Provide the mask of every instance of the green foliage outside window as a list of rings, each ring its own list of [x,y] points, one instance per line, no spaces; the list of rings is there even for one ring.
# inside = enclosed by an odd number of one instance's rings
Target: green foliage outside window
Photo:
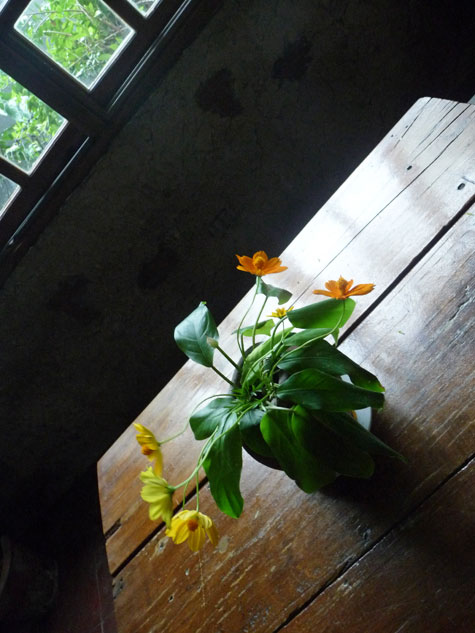
[[[23,35],[63,68],[87,87],[92,85],[115,53],[133,31],[130,27],[126,24],[100,0],[32,0],[16,23],[15,28]]]
[[[9,160],[21,168],[29,171],[44,151],[61,126],[64,121],[63,117],[56,112],[37,97],[6,74],[0,70],[0,155]]]
[[[16,190],[18,189],[18,186],[13,182],[7,178],[0,174],[0,216],[8,201]]]

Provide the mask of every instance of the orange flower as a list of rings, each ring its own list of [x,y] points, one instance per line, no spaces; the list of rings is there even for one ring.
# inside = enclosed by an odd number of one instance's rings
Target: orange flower
[[[326,290],[314,290],[313,293],[319,295],[323,295],[337,299],[345,299],[354,295],[364,295],[370,293],[374,288],[374,284],[361,284],[357,285],[352,288],[353,280],[347,281],[340,275],[339,281],[331,280],[325,283]]]
[[[235,255],[239,261],[240,265],[237,266],[237,269],[259,276],[263,276],[267,274],[278,273],[287,270],[287,267],[281,265],[281,261],[278,257],[268,258],[267,254],[263,251],[257,251],[252,257]]]

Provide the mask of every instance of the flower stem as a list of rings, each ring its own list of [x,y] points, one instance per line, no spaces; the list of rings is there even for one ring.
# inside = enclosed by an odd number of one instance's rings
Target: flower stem
[[[235,387],[235,384],[222,373],[213,365],[211,365],[211,369],[213,369],[219,376],[233,387]]]
[[[258,324],[263,311],[264,307],[266,304],[268,298],[266,295],[263,302],[255,322],[253,327],[252,336],[252,345],[254,348],[255,344],[255,339],[257,326]],[[257,291],[257,286],[256,288],[256,293]]]
[[[257,295],[258,288],[257,283],[257,277],[256,282],[255,291],[252,299],[250,304],[244,314],[240,322],[237,332],[237,343],[243,358],[245,354],[244,349],[243,335],[241,333],[242,327],[245,319],[250,310],[254,302]]]
[[[197,470],[196,473],[196,510],[199,511],[199,470]]]
[[[219,345],[215,348],[236,368],[236,369],[239,373],[241,371],[238,365]]]
[[[189,421],[187,421],[184,427],[181,431],[174,435],[170,437],[160,441],[159,444],[161,445],[171,441],[182,435],[187,429],[188,427]]]

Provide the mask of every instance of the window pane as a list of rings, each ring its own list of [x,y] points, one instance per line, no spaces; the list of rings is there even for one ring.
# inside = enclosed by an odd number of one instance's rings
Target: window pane
[[[161,0],[128,0],[128,2],[145,15],[147,15],[158,5]]]
[[[65,119],[33,94],[0,69],[0,155],[26,171],[30,171],[38,160],[47,150],[52,140],[58,133]]]
[[[19,188],[19,186],[4,176],[0,174],[0,214],[1,216],[6,207],[9,200],[12,196]]]
[[[31,0],[15,25],[15,29],[19,32],[86,87],[90,88],[135,32],[124,22],[101,0]]]
[[[0,13],[1,11],[6,4],[7,4],[8,0],[0,0]]]

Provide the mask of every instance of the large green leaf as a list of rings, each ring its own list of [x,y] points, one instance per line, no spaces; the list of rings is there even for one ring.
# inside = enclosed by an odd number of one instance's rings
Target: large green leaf
[[[193,432],[197,440],[202,440],[210,437],[222,421],[231,415],[231,408],[235,399],[228,397],[220,397],[212,400],[204,407],[193,413],[189,420]],[[237,418],[234,413],[234,420]]]
[[[286,315],[293,326],[300,328],[341,328],[347,321],[351,315],[356,304],[350,297],[344,300],[334,299],[329,299],[317,302],[308,306],[293,310]]]
[[[255,427],[260,425],[260,422],[264,414],[263,410],[255,408],[246,412],[240,419],[239,425],[241,430],[242,431],[249,428]]]
[[[336,477],[336,473],[309,453],[301,443],[294,433],[291,423],[291,410],[275,410],[267,411],[261,421],[261,429],[262,435],[288,476],[295,481],[300,488],[306,492],[310,493],[333,481]]]
[[[346,413],[315,411],[313,415],[319,419],[320,423],[324,425],[347,442],[361,450],[366,451],[371,454],[378,454],[396,458],[406,462],[404,457],[399,453],[391,448],[369,431],[356,422],[352,417]]]
[[[327,336],[332,332],[332,328],[316,328],[312,329],[307,329],[296,333],[289,336],[285,339],[285,346],[299,346],[309,342],[310,341],[321,339]]]
[[[240,427],[243,444],[252,451],[262,456],[269,457],[273,457],[272,451],[263,438],[260,428],[260,423],[265,412],[257,408],[249,411],[241,417],[239,425]]]
[[[242,446],[241,435],[238,424],[230,416],[221,422],[215,432],[217,438],[210,449],[204,462],[203,466],[208,477],[211,493],[217,505],[222,512],[234,518],[239,518],[243,508],[243,499],[240,492],[240,479],[242,467]]]
[[[276,394],[282,400],[288,400],[312,409],[324,409],[330,411],[346,411],[370,407],[381,409],[385,400],[383,394],[358,387],[316,369],[306,369],[293,374],[277,387]]]
[[[370,477],[374,471],[374,462],[370,455],[347,441],[319,421],[317,411],[313,417],[303,407],[297,406],[294,411],[292,418],[292,429],[299,440],[306,448],[312,454],[321,462],[340,474],[353,477],[366,478]]]
[[[214,348],[209,345],[207,341],[208,338],[218,340],[219,336],[215,322],[210,312],[204,302],[201,302],[199,306],[175,328],[174,335],[175,340],[179,348],[191,359],[197,363],[209,367],[213,365]]]
[[[371,373],[363,368],[326,341],[322,340],[318,340],[313,343],[302,348],[289,353],[278,365],[280,369],[289,372],[311,368],[318,369],[326,373],[337,376],[341,376],[347,374],[355,385],[374,391],[383,392],[384,389],[376,377]]]
[[[278,299],[278,304],[281,305],[287,302],[292,297],[292,293],[284,289],[279,288],[271,285],[264,282],[260,276],[256,278],[257,287],[257,291],[259,294],[263,294],[267,297],[274,297]]]

